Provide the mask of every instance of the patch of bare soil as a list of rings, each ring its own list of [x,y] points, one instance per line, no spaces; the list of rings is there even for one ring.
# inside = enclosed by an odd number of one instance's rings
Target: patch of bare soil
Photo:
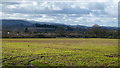
[[[109,55],[104,55],[107,57],[120,57],[120,55],[118,54],[113,54]]]

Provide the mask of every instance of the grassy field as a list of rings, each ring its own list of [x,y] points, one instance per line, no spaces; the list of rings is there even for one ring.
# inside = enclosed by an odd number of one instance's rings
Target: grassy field
[[[118,55],[118,40],[116,39],[81,39],[73,38],[69,39],[61,38],[50,39],[46,38],[48,39],[3,39],[2,52],[2,60],[3,66],[38,66],[118,66],[118,58],[120,55]]]

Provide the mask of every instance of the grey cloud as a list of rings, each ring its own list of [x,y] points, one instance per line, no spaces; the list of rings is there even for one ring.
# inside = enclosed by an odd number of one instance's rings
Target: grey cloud
[[[1,2],[1,4],[6,5],[10,5],[21,4],[18,2]]]
[[[88,6],[89,9],[100,10],[104,10],[105,9],[107,5],[105,5],[109,3],[105,3],[95,2],[91,2],[93,3],[89,3]]]

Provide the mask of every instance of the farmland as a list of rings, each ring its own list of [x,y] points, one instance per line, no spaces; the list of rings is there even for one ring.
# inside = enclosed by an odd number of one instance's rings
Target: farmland
[[[2,62],[3,66],[36,66],[34,67],[41,66],[118,66],[118,59],[120,56],[119,54],[118,56],[118,39],[99,39],[101,38],[96,39],[92,38],[88,39],[76,38],[69,38],[71,39],[65,38],[57,38],[49,39],[51,38],[39,39],[34,39],[30,38],[28,39],[24,39],[20,38],[22,39],[3,39],[2,42]]]

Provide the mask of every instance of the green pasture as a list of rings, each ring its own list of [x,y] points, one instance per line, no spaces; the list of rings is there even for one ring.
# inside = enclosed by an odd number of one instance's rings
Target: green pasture
[[[59,38],[49,39],[51,38],[37,39],[19,39],[15,38],[17,39],[2,39],[2,62],[3,66],[36,66],[34,67],[41,66],[118,66],[118,59],[120,56],[119,54],[118,56],[118,39],[99,39],[101,38],[95,39],[91,39],[93,38],[88,39],[70,38]]]

